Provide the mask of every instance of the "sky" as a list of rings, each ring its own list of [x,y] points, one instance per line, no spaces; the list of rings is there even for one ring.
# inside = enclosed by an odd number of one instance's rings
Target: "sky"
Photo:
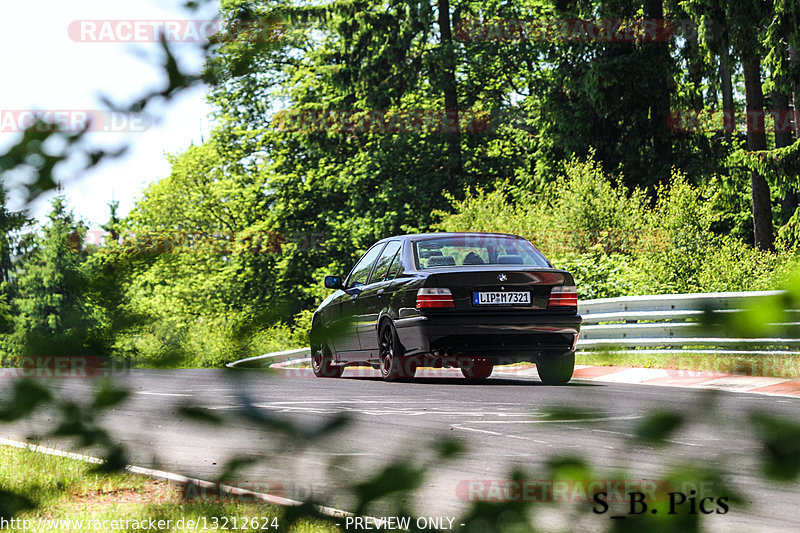
[[[68,120],[81,120],[81,113],[104,109],[99,96],[104,95],[114,102],[126,103],[154,89],[162,89],[167,80],[157,66],[159,45],[148,40],[154,26],[151,22],[197,20],[194,24],[175,26],[181,39],[192,36],[191,30],[208,28],[204,21],[215,19],[214,3],[199,13],[189,13],[181,7],[184,0],[47,0],[40,2],[7,1],[0,8],[0,44],[5,72],[0,88],[0,155],[20,136],[19,126],[29,110],[60,112]],[[69,206],[93,228],[108,221],[108,203],[114,199],[120,203],[120,214],[127,214],[148,184],[170,174],[165,153],[179,153],[209,137],[212,125],[208,115],[212,109],[206,102],[206,87],[196,86],[157,111],[161,122],[153,124],[135,117],[114,116],[114,131],[92,132],[88,138],[92,145],[109,147],[129,142],[129,154],[107,162],[77,177],[70,169],[55,176],[62,179]],[[176,42],[173,51],[184,66],[198,73],[203,62],[197,43]],[[52,193],[43,196],[28,207],[30,214],[42,221],[49,210]],[[24,208],[23,201],[12,192],[9,209]],[[144,39],[140,42],[129,42],[137,36]]]

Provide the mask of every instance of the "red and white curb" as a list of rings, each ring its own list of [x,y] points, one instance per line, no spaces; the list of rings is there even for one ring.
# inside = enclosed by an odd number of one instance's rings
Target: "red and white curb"
[[[784,378],[742,375],[696,371],[666,369],[576,365],[572,379],[583,381],[650,385],[729,391],[791,397],[800,397],[800,378]],[[522,370],[519,374],[529,376],[530,370]]]

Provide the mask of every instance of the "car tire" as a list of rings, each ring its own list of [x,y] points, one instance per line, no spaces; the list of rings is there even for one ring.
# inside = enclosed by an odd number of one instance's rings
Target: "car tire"
[[[342,366],[334,364],[331,352],[326,344],[322,344],[314,348],[312,355],[312,368],[313,372],[316,377],[331,378],[338,378],[342,376],[344,369]]]
[[[396,331],[391,322],[386,321],[382,323],[379,332],[379,357],[381,377],[386,381],[391,381],[412,380],[415,374],[417,366],[415,361],[403,356],[403,351],[398,339]]]
[[[547,385],[562,385],[568,383],[572,377],[574,369],[575,359],[575,353],[572,351],[565,354],[551,357],[544,357],[536,363],[538,373],[542,382]]]
[[[472,382],[478,382],[483,381],[491,375],[493,371],[493,363],[485,358],[479,357],[466,360],[460,365],[461,372],[466,379]]]

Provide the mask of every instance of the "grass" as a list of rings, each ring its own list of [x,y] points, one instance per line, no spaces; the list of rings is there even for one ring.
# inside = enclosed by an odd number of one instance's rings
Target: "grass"
[[[234,529],[238,531],[259,531],[266,525],[265,529],[275,531],[277,525],[283,526],[284,508],[268,504],[213,498],[191,501],[184,498],[184,491],[180,486],[143,476],[127,473],[108,474],[94,472],[94,465],[78,460],[54,456],[0,445],[0,491],[12,492],[31,501],[35,508],[20,511],[12,517],[19,520],[8,531],[28,530],[38,525],[40,520],[56,520],[40,530],[55,531],[141,531],[135,524],[163,521],[158,531],[196,531],[187,521],[194,520],[199,524],[205,523],[210,530]],[[339,528],[322,520],[301,520],[289,530],[299,533],[322,532],[339,532]],[[0,502],[0,516],[5,502]],[[246,523],[256,527],[242,527]],[[77,527],[75,521],[84,521]]]
[[[632,352],[581,352],[576,355],[576,364],[602,366],[620,366],[669,369],[695,371],[703,371],[727,374],[792,378],[800,376],[800,355],[784,354],[716,354],[699,352],[695,353],[669,353],[643,350]]]

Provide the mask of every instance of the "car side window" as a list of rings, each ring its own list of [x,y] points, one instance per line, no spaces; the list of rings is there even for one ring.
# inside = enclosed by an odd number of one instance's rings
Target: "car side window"
[[[384,281],[391,265],[401,247],[401,242],[397,241],[390,241],[384,249],[376,264],[375,268],[370,280],[370,283],[375,283]]]
[[[381,243],[370,248],[367,252],[355,266],[348,277],[346,285],[349,288],[362,286],[366,284],[373,265],[380,254],[384,247],[385,243]]]
[[[386,280],[392,280],[403,270],[402,255],[402,246],[398,250],[388,269],[387,275],[385,277]]]

